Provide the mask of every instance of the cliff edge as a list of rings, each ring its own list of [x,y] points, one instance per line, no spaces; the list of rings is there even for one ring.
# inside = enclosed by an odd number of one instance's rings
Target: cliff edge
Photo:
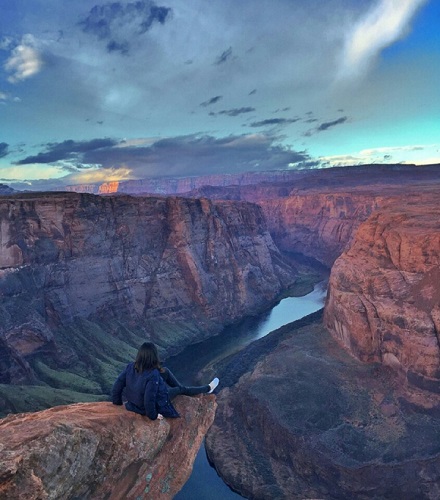
[[[174,354],[189,344],[220,332],[225,325],[262,310],[295,280],[296,272],[282,257],[269,234],[260,207],[246,202],[198,200],[181,198],[116,196],[108,197],[71,193],[27,193],[0,198],[0,384],[33,384],[43,382],[51,387],[91,394],[106,394],[112,381],[128,358],[132,359],[136,349],[146,338],[158,344],[163,357]]]
[[[440,222],[440,209],[437,203],[426,204],[404,205],[377,212],[359,227],[352,245],[339,258],[332,269],[325,312],[325,324],[332,334],[337,339],[357,358],[366,362],[380,362],[393,366],[403,373],[411,384],[436,392],[440,392]]]
[[[170,499],[179,491],[190,475],[195,457],[205,434],[213,421],[216,407],[215,396],[181,397],[176,398],[176,406],[182,418],[151,421],[145,417],[126,411],[123,406],[115,406],[110,403],[85,403],[56,407],[36,413],[11,415],[0,421],[0,497],[5,500],[97,498],[116,499],[139,499],[143,498]]]
[[[403,499],[434,500],[440,498],[440,397],[434,394],[424,395],[423,391],[407,393],[403,390],[396,373],[388,367],[377,363],[363,363],[352,356],[335,341],[323,325],[321,313],[315,313],[308,324],[303,320],[283,327],[245,349],[231,360],[229,371],[247,364],[246,371],[236,384],[222,390],[217,396],[218,408],[214,422],[205,439],[208,456],[225,482],[246,497],[258,500],[275,499],[336,499],[340,500]],[[246,363],[258,349],[259,343],[264,354]],[[269,352],[264,352],[269,341]]]

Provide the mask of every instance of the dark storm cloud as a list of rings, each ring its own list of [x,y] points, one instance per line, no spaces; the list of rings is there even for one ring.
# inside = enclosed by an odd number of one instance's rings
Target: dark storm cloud
[[[215,65],[219,65],[224,63],[229,59],[232,57],[232,47],[230,47],[222,53],[219,57],[217,57],[214,63]]]
[[[0,145],[0,158],[7,156],[9,152],[8,149],[9,145],[7,143],[3,142],[1,142]]]
[[[108,52],[120,52],[125,55],[129,53],[130,45],[128,41],[134,34],[141,35],[148,31],[154,23],[164,24],[169,16],[171,9],[163,6],[157,6],[152,0],[140,0],[135,2],[124,4],[120,2],[114,2],[101,5],[95,5],[90,11],[87,17],[80,21],[79,24],[82,28],[83,32],[94,35],[101,40],[108,40],[107,47]]]
[[[255,108],[251,107],[242,107],[240,108],[235,108],[228,110],[222,110],[216,113],[215,112],[211,112],[208,114],[212,116],[219,115],[225,115],[233,117],[239,116],[239,115],[248,113],[256,111],[255,110]]]
[[[201,103],[200,106],[205,107],[216,103],[220,100],[221,100],[223,96],[215,96],[208,100]]]
[[[345,116],[343,117],[342,117],[333,121],[327,122],[325,122],[319,125],[316,130],[318,131],[316,132],[324,131],[330,128],[343,123],[347,121],[348,118]]]
[[[348,120],[348,116],[345,116],[338,119],[328,122],[321,123],[319,126],[304,133],[304,136],[309,137],[317,133],[328,130],[328,129],[333,127],[344,123]],[[310,119],[306,121],[310,123]]]
[[[267,119],[260,121],[251,123],[250,126],[253,127],[277,126],[283,125],[287,125],[291,123],[297,122],[300,119],[296,118],[292,119],[278,118],[274,118],[272,119]]]
[[[47,148],[45,152],[41,152],[34,156],[29,156],[17,162],[18,165],[33,164],[45,164],[63,160],[71,160],[82,157],[83,154],[105,148],[110,148],[116,145],[119,142],[107,138],[102,139],[95,139],[88,141],[79,141],[67,140],[60,143],[51,143],[47,144]]]
[[[104,168],[128,168],[132,171],[132,175],[138,178],[167,175],[199,175],[209,173],[232,173],[242,171],[284,169],[291,165],[312,166],[316,164],[305,151],[296,151],[275,143],[275,138],[265,134],[251,134],[216,138],[209,136],[184,136],[158,140],[149,146],[124,146],[121,142],[118,147],[111,147],[89,150],[82,155],[82,162],[86,164],[100,165]]]

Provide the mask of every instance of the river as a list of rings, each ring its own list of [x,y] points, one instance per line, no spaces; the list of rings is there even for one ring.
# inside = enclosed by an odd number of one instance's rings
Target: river
[[[219,335],[188,347],[178,355],[168,359],[165,363],[182,382],[188,385],[208,382],[215,374],[215,366],[219,361],[244,348],[252,342],[263,337],[284,325],[297,320],[322,308],[325,300],[326,290],[325,284],[320,284],[310,293],[302,297],[289,297],[284,299],[269,311],[257,317],[248,318],[239,324],[227,328]],[[196,458],[192,474],[182,490],[175,496],[173,500],[225,500],[242,498],[225,484],[208,462],[203,445]],[[221,390],[221,379],[219,387]]]

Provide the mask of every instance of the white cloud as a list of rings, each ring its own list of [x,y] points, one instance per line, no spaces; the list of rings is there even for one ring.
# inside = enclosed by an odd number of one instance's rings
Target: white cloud
[[[24,80],[36,74],[41,70],[43,63],[41,55],[36,46],[37,45],[36,40],[32,35],[28,34],[23,36],[20,44],[15,47],[4,66],[7,72],[12,73],[7,80],[11,83],[16,83]]]
[[[10,47],[12,43],[12,38],[6,36],[1,39],[0,40],[0,50],[8,50]]]
[[[365,149],[350,154],[340,155],[323,156],[319,157],[319,161],[326,166],[347,166],[374,163],[402,163],[422,165],[440,163],[439,154],[440,148],[440,144],[434,144],[420,145],[393,146]]]
[[[19,181],[23,181],[33,179],[49,179],[62,177],[66,173],[60,171],[59,167],[52,165],[38,165],[34,164],[32,165],[10,165],[0,168],[0,176],[4,182]]]
[[[379,0],[375,6],[361,19],[347,37],[340,75],[341,78],[353,78],[365,73],[371,64],[384,48],[406,35],[411,20],[417,11],[427,0]]]

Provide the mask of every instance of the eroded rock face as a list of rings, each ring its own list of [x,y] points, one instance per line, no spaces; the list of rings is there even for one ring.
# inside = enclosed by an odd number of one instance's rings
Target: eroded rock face
[[[179,491],[190,475],[195,457],[207,430],[213,421],[216,405],[214,396],[205,395],[190,398],[183,396],[176,397],[176,406],[182,418],[151,421],[147,418],[127,411],[123,406],[115,406],[110,403],[85,403],[56,407],[38,413],[11,415],[0,421],[0,497],[5,500],[67,499],[80,498],[135,499],[140,498],[171,499]]]
[[[363,361],[370,362],[374,361],[392,365],[407,375],[409,381],[427,389],[440,392],[440,211],[437,203],[412,205],[408,204],[375,213],[358,229],[353,244],[336,262],[332,270],[325,313],[325,323],[334,336],[354,355]]]
[[[394,371],[380,364],[365,364],[351,356],[330,336],[315,313],[315,320],[301,329],[289,324],[261,340],[260,354],[255,364],[242,376],[237,384],[221,391],[217,398],[218,406],[215,420],[206,438],[208,456],[225,482],[246,497],[259,500],[274,499],[298,500],[308,498],[331,499],[413,498],[434,500],[440,497],[440,398],[436,395],[428,395],[414,391],[405,391]],[[245,363],[259,347],[255,344],[238,355],[235,364]],[[235,369],[233,359],[229,371]],[[266,343],[270,351],[265,352]]]
[[[370,165],[362,167],[349,167],[297,172],[297,176],[286,177],[282,183],[274,181],[250,185],[241,185],[225,187],[206,187],[195,190],[191,195],[204,196],[214,199],[237,199],[249,201],[261,206],[270,232],[279,249],[289,252],[298,252],[313,258],[330,267],[350,243],[358,227],[374,212],[394,204],[399,204],[402,199],[419,203],[437,199],[440,194],[440,166],[420,167],[405,165],[392,166]]]
[[[250,203],[154,197],[145,198],[117,197],[100,197],[83,194],[23,194],[0,200],[0,340],[13,353],[0,362],[7,370],[1,374],[4,383],[32,382],[26,362],[39,356],[59,364],[50,368],[68,367],[72,358],[81,354],[81,347],[90,339],[90,321],[103,327],[102,337],[112,321],[114,334],[134,347],[147,338],[157,342],[163,351],[177,350],[190,343],[217,332],[226,324],[264,307],[295,279],[295,271],[283,261],[266,228],[261,209]],[[133,352],[121,353],[121,361],[129,359]],[[74,340],[81,327],[84,340]],[[107,352],[110,347],[97,338]],[[55,375],[43,367],[48,378]],[[78,319],[89,322],[79,324]]]

